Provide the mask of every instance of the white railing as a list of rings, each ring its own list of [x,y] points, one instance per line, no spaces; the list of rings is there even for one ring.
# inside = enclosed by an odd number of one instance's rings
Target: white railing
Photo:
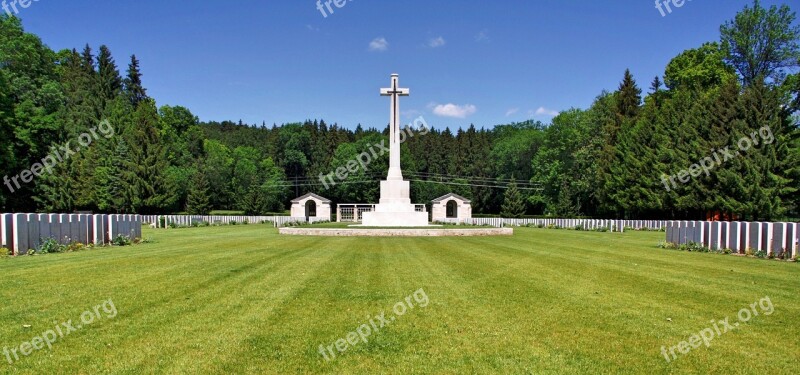
[[[338,204],[337,207],[337,222],[362,222],[362,217],[364,212],[370,212],[374,211],[376,204]]]
[[[375,210],[375,204],[339,204],[337,207],[337,222],[362,222],[363,213],[367,212],[371,212]],[[425,204],[415,204],[415,212],[428,212]]]

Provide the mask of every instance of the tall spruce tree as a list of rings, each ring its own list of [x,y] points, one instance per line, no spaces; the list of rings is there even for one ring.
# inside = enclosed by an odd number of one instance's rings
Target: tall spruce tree
[[[128,66],[127,75],[123,82],[123,90],[126,96],[130,101],[131,105],[135,108],[139,105],[138,104],[148,98],[145,89],[142,84],[141,74],[139,65],[140,63],[135,54],[131,56],[131,61]]]
[[[192,180],[192,184],[189,189],[186,204],[186,210],[189,215],[208,215],[212,208],[210,200],[210,185],[208,179],[202,166],[198,164],[196,173]]]
[[[125,134],[129,150],[130,161],[129,166],[134,173],[130,176],[135,178],[131,185],[134,189],[136,198],[134,206],[136,212],[145,214],[162,212],[173,205],[178,198],[168,184],[165,175],[169,164],[166,152],[166,146],[162,143],[157,126],[158,122],[158,116],[154,101],[150,99],[141,103],[134,113],[132,125]]]
[[[501,210],[501,216],[507,218],[521,218],[525,213],[526,209],[525,202],[516,184],[515,180],[512,180],[505,192],[503,204]]]
[[[620,85],[618,92],[617,111],[619,116],[625,119],[635,119],[639,112],[642,99],[641,97],[642,91],[638,86],[634,78],[629,69],[626,69],[623,80]]]
[[[98,109],[100,112],[100,119],[105,114],[106,106],[120,94],[122,87],[122,79],[110,50],[106,45],[101,45],[99,53],[97,57],[97,75],[96,84],[98,100]]]

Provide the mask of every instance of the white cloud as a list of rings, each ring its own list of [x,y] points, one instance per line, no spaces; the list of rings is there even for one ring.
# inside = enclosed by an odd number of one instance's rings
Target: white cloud
[[[519,112],[519,108],[510,108],[506,113],[506,117],[513,115]]]
[[[439,36],[440,37],[430,39],[428,43],[428,46],[432,48],[436,48],[444,46],[446,43],[445,39],[443,37]]]
[[[529,112],[530,114],[538,116],[546,116],[553,117],[558,116],[560,112],[550,109],[543,107],[539,107],[537,110]]]
[[[442,105],[433,105],[433,114],[444,117],[461,118],[465,118],[477,112],[477,107],[469,104],[461,106],[450,103]]]
[[[306,25],[306,26],[309,31],[315,31],[315,32],[320,30],[319,27],[316,27],[309,24]]]
[[[489,42],[490,40],[489,36],[488,35],[488,31],[486,30],[482,30],[477,34],[475,38],[476,42]]]
[[[369,45],[369,50],[372,51],[384,51],[388,50],[389,43],[388,42],[385,38],[381,37],[379,38],[375,38]]]

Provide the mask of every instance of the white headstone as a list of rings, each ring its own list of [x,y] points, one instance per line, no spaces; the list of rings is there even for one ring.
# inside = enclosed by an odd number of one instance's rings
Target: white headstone
[[[107,243],[106,237],[107,235],[105,227],[107,220],[107,215],[99,214],[94,215],[93,222],[93,236],[92,240],[95,245],[102,245]]]
[[[29,245],[28,245],[30,249],[35,249],[39,247],[41,240],[38,222],[38,214],[27,214],[28,228],[28,237]]]
[[[10,249],[12,248],[12,241],[13,239],[12,232],[13,214],[0,214],[0,247],[4,247]]]
[[[61,235],[61,226],[59,220],[59,216],[56,214],[47,214],[47,222],[49,226],[50,237],[56,240],[56,241],[60,241]]]
[[[757,250],[762,250],[762,223],[758,222],[749,222],[749,248],[754,252],[759,251]]]
[[[39,234],[40,240],[49,239],[47,238],[52,238],[50,227],[49,218],[48,214],[36,214],[36,220],[38,224],[39,228]]]
[[[28,238],[28,214],[13,214],[13,227],[14,229],[12,234],[14,247],[13,249],[15,255],[26,255],[30,244]]]
[[[798,255],[798,247],[800,247],[800,224],[795,223],[791,225],[793,226],[792,232],[792,236],[790,237],[791,257],[795,259]]]
[[[739,222],[730,223],[728,230],[728,236],[727,247],[734,251],[739,252],[741,243],[740,239],[741,233],[741,227]]]
[[[718,222],[711,222],[711,230],[710,245],[709,249],[714,250],[719,250],[722,242],[722,223]]]
[[[762,250],[766,250],[767,256],[773,253],[772,243],[773,235],[773,223],[768,222],[766,223],[762,223]]]
[[[70,218],[68,214],[59,214],[60,232],[61,235],[58,242],[65,244],[70,241],[71,231],[71,227]]]
[[[772,245],[771,245],[773,253],[777,256],[782,255],[787,248],[786,237],[787,223],[773,223],[772,240]]]

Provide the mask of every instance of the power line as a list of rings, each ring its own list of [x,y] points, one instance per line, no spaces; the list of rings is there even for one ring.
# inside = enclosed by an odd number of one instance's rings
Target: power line
[[[407,181],[425,183],[431,183],[445,185],[479,187],[487,188],[508,189],[509,186],[463,183],[427,180],[411,179]],[[319,182],[313,183],[305,183],[289,184],[269,185],[265,187],[269,188],[290,187],[297,187],[304,186],[302,187],[314,186],[324,186],[324,184]],[[361,181],[353,181],[335,182],[329,186],[332,187],[338,185],[349,185],[356,184],[377,183],[381,180],[363,180]],[[526,187],[518,187],[519,190],[524,190],[539,191],[543,190],[542,188]]]

